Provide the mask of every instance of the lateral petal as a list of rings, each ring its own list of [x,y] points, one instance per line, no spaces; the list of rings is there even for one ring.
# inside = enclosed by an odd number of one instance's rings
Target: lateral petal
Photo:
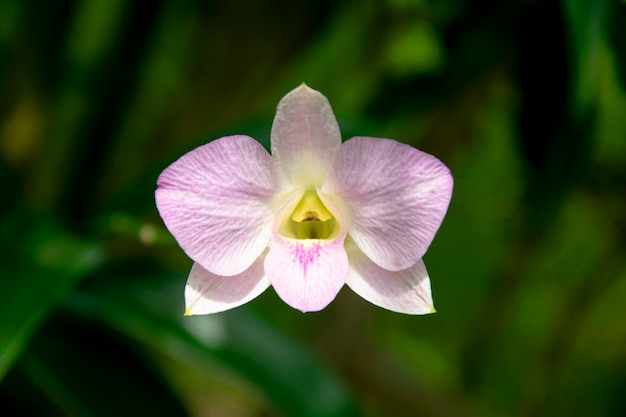
[[[194,263],[190,272],[185,289],[185,300],[186,308],[185,315],[191,315],[210,314],[220,312],[234,308],[244,304],[255,298],[268,288],[270,284],[264,273],[263,266],[263,258],[259,257],[248,269],[237,275],[227,277],[216,275],[206,270],[199,263]]]
[[[188,256],[212,273],[224,276],[237,275],[249,268],[265,249],[270,241],[273,212],[277,204],[276,197],[285,190],[287,183],[279,169],[264,148],[252,138],[244,136],[232,136],[219,139],[190,151],[164,170],[157,182],[158,186],[155,195],[158,210],[167,227]]]
[[[453,180],[448,168],[435,157],[404,144],[392,140],[364,137],[355,137],[345,142],[338,151],[323,189],[341,198],[349,225],[349,234],[359,248],[373,261],[382,268],[393,271],[400,271],[411,267],[421,259],[431,243],[447,211],[453,189]]]
[[[285,175],[294,187],[313,188],[321,186],[334,156],[342,142],[339,127],[329,102],[321,93],[303,84],[290,92],[279,102],[271,131],[271,144],[272,156],[276,162],[282,169]]]
[[[391,311],[408,314],[427,314],[435,312],[432,298],[430,280],[425,265],[421,259],[414,265],[407,269],[400,271],[389,271],[380,267],[370,260],[356,245],[352,244],[348,251],[348,255],[350,262],[350,271],[348,275],[347,285],[356,293],[373,304]]]

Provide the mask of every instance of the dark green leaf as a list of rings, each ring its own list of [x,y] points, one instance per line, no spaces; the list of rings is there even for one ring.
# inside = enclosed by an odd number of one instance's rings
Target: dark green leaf
[[[6,257],[0,264],[0,320],[0,379],[6,373],[52,308],[73,286],[78,279],[101,261],[100,250],[94,245],[83,241],[60,231],[52,222],[21,212],[8,217],[1,223],[0,248]]]
[[[143,415],[183,416],[187,414],[179,400],[156,372],[145,362],[145,358],[132,350],[126,340],[121,339],[118,335],[99,325],[69,314],[55,316],[37,336],[18,364],[32,384],[33,390],[49,400],[62,414],[80,417],[138,416]]]
[[[281,334],[258,318],[243,309],[212,316],[183,317],[182,294],[184,281],[180,277],[176,279],[154,275],[149,279],[134,279],[122,272],[110,272],[112,276],[125,277],[126,279],[105,279],[106,285],[98,286],[76,293],[69,306],[73,311],[103,322],[147,345],[194,367],[199,365],[198,359],[208,362],[222,362],[261,390],[274,405],[286,415],[295,415],[307,417],[355,416],[359,414],[345,389],[330,372],[303,347]]]

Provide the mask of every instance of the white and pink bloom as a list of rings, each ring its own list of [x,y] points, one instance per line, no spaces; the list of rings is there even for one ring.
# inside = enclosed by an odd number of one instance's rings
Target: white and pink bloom
[[[429,278],[422,259],[446,213],[452,193],[453,179],[447,167],[435,157],[393,140],[357,136],[342,144],[338,125],[328,100],[320,93],[302,84],[279,102],[271,133],[271,157],[256,140],[246,136],[223,137],[189,152],[163,171],[158,180],[156,203],[165,224],[188,256],[194,261],[185,289],[186,315],[215,313],[239,306],[255,298],[271,285],[286,304],[304,312],[321,310],[331,302],[345,284],[368,301],[385,309],[410,314],[426,314],[434,311]]]

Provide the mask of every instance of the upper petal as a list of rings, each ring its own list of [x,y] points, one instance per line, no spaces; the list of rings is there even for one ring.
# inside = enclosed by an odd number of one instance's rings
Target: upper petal
[[[453,180],[448,168],[435,157],[393,140],[362,137],[355,137],[345,142],[338,151],[323,189],[341,198],[349,225],[349,235],[360,249],[372,260],[382,268],[394,271],[404,270],[416,264],[429,247],[447,211],[453,189]]]
[[[370,260],[355,244],[347,245],[350,264],[350,271],[348,276],[347,285],[356,293],[368,301],[380,307],[393,311],[408,314],[428,314],[434,312],[431,290],[430,281],[426,268],[422,260],[418,260],[416,264],[409,268],[401,271],[389,271],[380,267]]]
[[[272,220],[276,196],[285,190],[286,180],[270,156],[257,141],[247,136],[232,136],[219,139],[190,151],[164,170],[157,181],[156,200],[158,210],[166,225],[188,256],[212,273],[220,275],[236,275],[249,268],[265,249],[270,241]]]
[[[281,235],[278,231],[278,221],[274,231],[269,251],[265,259],[265,272],[275,290],[282,300],[294,308],[304,312],[321,310],[331,302],[346,282],[349,267],[347,254],[343,246],[346,234],[346,227],[341,214],[328,198],[320,194],[324,203],[338,220],[340,229],[328,239],[294,239]],[[278,217],[282,216],[286,213],[291,213],[302,193],[300,193],[294,195],[279,212]]]
[[[341,143],[340,130],[329,102],[321,93],[303,84],[289,93],[279,102],[271,133],[271,148],[273,158],[282,169],[288,179],[294,187],[316,188],[322,185],[334,156]]]
[[[246,303],[260,295],[270,284],[264,274],[263,265],[263,257],[259,257],[250,267],[238,275],[225,277],[213,274],[205,269],[198,263],[194,263],[187,281],[185,291],[186,315],[211,314],[234,308]]]

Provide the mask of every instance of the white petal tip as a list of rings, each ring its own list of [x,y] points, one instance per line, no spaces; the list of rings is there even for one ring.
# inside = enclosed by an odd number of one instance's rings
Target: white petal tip
[[[432,314],[437,312],[437,311],[434,306],[431,306],[430,310],[428,314]]]
[[[290,95],[291,93],[298,94],[310,94],[312,93],[320,96],[325,98],[322,94],[322,93],[317,90],[314,89],[309,86],[304,82],[302,82],[299,86],[294,89],[289,93],[287,94]]]
[[[298,307],[292,307],[304,314],[313,313],[319,312],[328,306],[328,304],[325,305],[321,307],[313,307],[315,308],[308,307],[304,308]]]
[[[186,317],[194,315],[194,314],[191,310],[187,309],[186,309],[184,313],[185,318]]]

